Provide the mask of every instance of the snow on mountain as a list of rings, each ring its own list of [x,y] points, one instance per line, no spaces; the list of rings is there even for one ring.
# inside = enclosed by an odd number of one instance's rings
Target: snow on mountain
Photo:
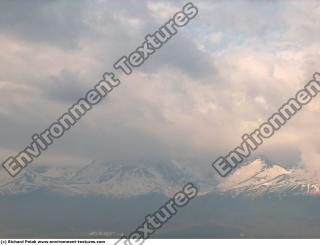
[[[201,191],[206,193],[210,191],[211,185],[194,177],[189,173],[170,163],[165,163],[148,166],[138,166],[119,164],[107,164],[94,162],[80,169],[49,168],[41,171],[37,171],[29,167],[21,174],[7,183],[0,185],[0,194],[4,195],[13,194],[20,194],[40,190],[68,195],[80,195],[84,196],[93,195],[102,196],[125,197],[141,195],[154,192],[161,193],[170,196],[183,187],[187,182],[193,182],[201,187]]]
[[[309,196],[320,195],[320,182],[316,182],[305,177],[307,176],[297,169],[287,169],[277,165],[273,165],[261,159],[257,159],[237,169],[234,173],[219,184],[218,189],[221,192],[235,196],[244,195],[254,197],[269,195],[285,196],[288,195],[307,195]]]
[[[26,168],[21,174],[14,178],[10,178],[9,181],[4,182],[2,178],[0,186],[0,194],[4,195],[17,194],[21,194],[30,192],[38,190],[42,188],[51,188],[53,189],[57,187],[66,180],[67,173],[61,169],[58,171],[54,169],[48,169],[48,171],[42,174],[38,172],[31,168]],[[59,176],[56,175],[59,174]]]
[[[192,182],[200,188],[200,195],[204,195],[210,192],[216,192],[234,196],[245,196],[256,197],[272,195],[282,196],[291,195],[307,195],[309,196],[320,195],[320,182],[306,178],[306,174],[298,169],[289,169],[273,164],[262,159],[257,159],[241,166],[230,176],[223,179],[217,186],[214,180],[205,180],[194,174],[189,172],[173,163],[164,163],[152,165],[141,165],[137,166],[122,164],[109,164],[93,162],[79,169],[72,168],[50,167],[44,168],[40,170],[29,167],[22,173],[13,179],[7,178],[1,170],[0,174],[1,179],[0,188],[0,195],[7,195],[28,193],[39,190],[67,195],[76,195],[87,196],[91,195],[111,197],[126,197],[137,196],[152,193],[161,193],[170,197],[187,183]]]

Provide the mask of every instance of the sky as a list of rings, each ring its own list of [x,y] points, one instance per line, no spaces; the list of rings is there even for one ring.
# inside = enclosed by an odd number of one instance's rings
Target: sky
[[[81,166],[94,160],[132,164],[151,164],[165,161],[174,162],[204,174],[211,172],[215,174],[211,164],[218,157],[226,154],[240,143],[242,135],[255,129],[310,80],[314,72],[320,72],[320,44],[319,21],[320,1],[198,1],[192,3],[198,7],[199,14],[171,40],[129,76],[116,72],[122,82],[118,88],[84,117],[69,131],[31,164],[57,166]],[[2,160],[23,150],[31,141],[31,136],[44,130],[99,81],[104,72],[114,71],[112,66],[115,61],[134,50],[143,42],[146,35],[152,34],[187,3],[183,1],[141,1],[135,0],[118,1],[96,0],[91,1],[41,0],[18,1],[14,0],[1,0],[0,5],[0,156]],[[320,172],[319,115],[320,109],[319,98],[316,98],[261,147],[255,154],[263,155],[282,166],[300,165],[316,177]]]

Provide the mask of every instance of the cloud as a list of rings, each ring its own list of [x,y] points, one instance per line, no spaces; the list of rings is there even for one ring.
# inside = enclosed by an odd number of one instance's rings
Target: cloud
[[[197,171],[207,173],[213,159],[228,152],[241,142],[241,135],[254,129],[264,121],[309,80],[319,66],[319,47],[317,1],[300,2],[264,1],[194,1],[199,9],[199,15],[130,76],[117,74],[123,82],[106,100],[96,107],[74,128],[52,146],[49,152],[38,160],[44,163],[82,164],[91,159],[128,162],[170,160],[176,160]],[[23,3],[16,1],[1,1],[0,6],[0,44],[2,48],[0,72],[0,101],[1,137],[0,152],[2,159],[21,150],[30,142],[32,133],[40,132],[63,113],[69,105],[96,83],[105,71],[112,71],[112,65],[120,56],[128,54],[142,43],[146,34],[153,32],[183,6],[183,2],[151,1],[128,1],[124,4],[116,1],[58,1],[30,1]],[[265,153],[269,158],[289,164],[301,163],[311,169],[317,168],[318,151],[316,147],[319,121],[316,115],[320,109],[317,102],[312,102],[261,148],[258,153]]]
[[[62,102],[66,102],[69,104],[73,103],[85,94],[88,90],[83,81],[74,74],[64,70],[63,70],[56,76],[49,77],[46,81],[41,83],[40,85],[43,89],[45,96],[54,100]]]
[[[86,6],[86,1],[69,1],[57,0],[51,1],[33,0],[26,2],[5,0],[0,3],[1,14],[0,17],[0,28],[2,35],[7,34],[33,42],[44,42],[53,45],[59,45],[65,48],[73,48],[77,47],[77,40],[79,36],[86,32],[90,31],[85,21],[84,11]]]

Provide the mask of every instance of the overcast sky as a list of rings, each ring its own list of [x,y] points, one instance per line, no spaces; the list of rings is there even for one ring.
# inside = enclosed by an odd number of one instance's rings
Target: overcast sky
[[[192,1],[199,8],[199,15],[158,51],[141,67],[129,76],[118,73],[122,83],[109,97],[92,110],[70,131],[57,141],[38,159],[31,164],[44,165],[82,165],[94,160],[109,162],[142,163],[150,164],[163,161],[173,161],[203,172],[215,171],[211,168],[211,162],[221,155],[225,155],[241,142],[241,135],[250,132],[263,122],[310,80],[315,71],[320,71],[320,42],[319,21],[320,1],[196,1]],[[99,81],[104,72],[113,70],[112,64],[123,55],[127,55],[141,44],[147,34],[153,33],[187,3],[180,1],[103,1],[30,0],[26,1],[2,0],[0,4],[0,156],[2,161],[24,149],[31,141],[33,133],[40,133],[59,117],[72,104]],[[316,98],[280,131],[265,143],[257,152],[282,165],[302,164],[313,172],[320,170],[320,116],[319,98]]]

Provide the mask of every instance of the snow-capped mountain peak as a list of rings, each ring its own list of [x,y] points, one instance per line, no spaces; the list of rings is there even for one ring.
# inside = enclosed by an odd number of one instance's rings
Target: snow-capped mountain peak
[[[320,182],[317,183],[308,179],[296,169],[288,169],[275,164],[266,163],[263,159],[259,158],[237,169],[231,176],[226,178],[218,187],[220,192],[230,194],[234,196],[245,195],[255,197],[267,195],[275,195],[279,196],[292,195],[320,195]]]

